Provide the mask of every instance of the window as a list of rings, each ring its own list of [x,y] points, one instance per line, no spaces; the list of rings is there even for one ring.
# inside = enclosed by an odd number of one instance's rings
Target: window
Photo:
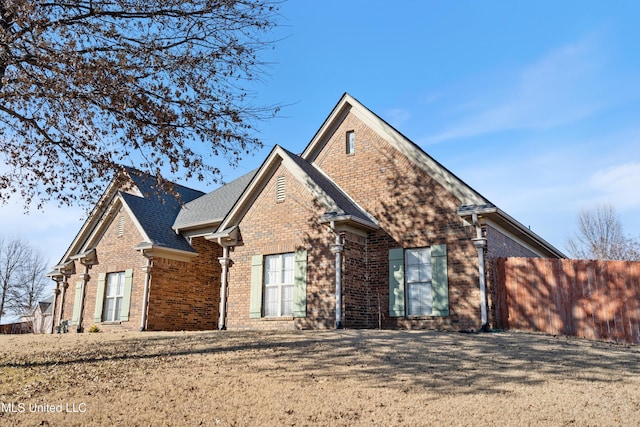
[[[111,273],[107,275],[105,296],[103,308],[102,320],[106,322],[120,321],[120,316],[124,292],[124,272],[119,272],[117,273]]]
[[[409,249],[405,251],[405,263],[407,298],[407,313],[409,316],[418,315],[430,315],[432,310],[431,275],[431,271],[430,248],[423,248],[421,249]]]
[[[129,314],[132,284],[133,280],[133,268],[122,272],[106,273],[99,273],[97,284],[97,294],[94,315],[94,323],[106,322],[129,321]]]
[[[429,248],[393,249],[389,251],[389,304],[390,315],[394,317],[411,316],[449,316],[448,299],[447,256],[446,245],[436,245]]]
[[[293,309],[294,268],[294,253],[289,253],[285,254],[265,256],[265,263],[264,292],[264,300],[263,304],[265,317],[272,317],[291,316]]]
[[[346,154],[354,154],[355,152],[355,135],[354,131],[348,131],[346,134]]]
[[[307,269],[307,250],[299,250],[295,252],[269,255],[256,255],[252,256],[251,277],[250,310],[250,318],[306,317],[306,291]]]

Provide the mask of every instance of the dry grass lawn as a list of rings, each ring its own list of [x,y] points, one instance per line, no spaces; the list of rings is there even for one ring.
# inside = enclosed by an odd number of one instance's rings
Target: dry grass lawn
[[[328,425],[368,425],[551,426],[574,425],[583,426],[638,425],[640,418],[640,348],[568,338],[508,332],[504,333],[470,334],[429,332],[344,330],[336,331],[148,333],[29,336],[0,336],[0,426],[101,426]]]

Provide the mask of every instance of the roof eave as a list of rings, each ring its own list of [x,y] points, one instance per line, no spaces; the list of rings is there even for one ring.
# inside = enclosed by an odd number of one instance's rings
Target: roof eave
[[[567,258],[567,256],[537,234],[509,215],[500,209],[494,206],[482,206],[477,208],[460,207],[457,212],[459,216],[466,219],[475,214],[479,216],[484,216],[503,226],[515,235],[528,241],[540,252],[555,258]]]
[[[154,244],[149,242],[142,242],[134,247],[134,250],[141,252],[142,255],[149,258],[154,257],[170,259],[180,261],[185,261],[187,262],[200,255],[196,252],[192,251],[187,251]]]
[[[342,214],[337,214],[329,213],[323,215],[318,221],[319,223],[324,224],[333,222],[336,223],[350,223],[358,227],[373,231],[380,229],[379,225],[373,222],[356,217],[352,215]]]

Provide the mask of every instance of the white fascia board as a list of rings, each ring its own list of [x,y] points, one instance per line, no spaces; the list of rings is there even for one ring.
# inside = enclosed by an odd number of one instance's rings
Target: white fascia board
[[[198,253],[163,247],[154,245],[147,242],[142,242],[133,248],[140,252],[144,256],[154,258],[152,257],[162,258],[185,262],[190,262],[194,258],[199,256]]]
[[[87,249],[87,242],[95,233],[95,229],[100,225],[100,221],[111,208],[122,184],[122,180],[117,174],[109,184],[107,188],[94,207],[68,248],[64,255],[61,259],[59,265],[68,260],[73,255]],[[140,194],[140,190],[133,184],[133,180],[129,177],[131,183],[131,187],[129,191],[133,194]]]
[[[301,157],[310,162],[314,162],[316,157],[328,139],[344,119],[346,115],[350,112],[386,140],[396,149],[428,174],[441,185],[453,194],[464,204],[482,204],[489,203],[486,199],[432,158],[416,145],[350,95],[345,93],[306,148]]]
[[[139,222],[136,216],[135,216],[130,208],[124,199],[120,194],[118,194],[118,198],[139,232],[145,241],[150,241],[150,239]]]
[[[282,164],[291,174],[295,178],[309,190],[314,198],[315,198],[329,210],[339,211],[337,204],[320,186],[315,183],[303,169],[299,167],[281,147],[276,145],[250,184],[236,203],[225,220],[218,227],[218,231],[224,230],[230,227],[238,224],[249,208],[255,201],[277,169]]]

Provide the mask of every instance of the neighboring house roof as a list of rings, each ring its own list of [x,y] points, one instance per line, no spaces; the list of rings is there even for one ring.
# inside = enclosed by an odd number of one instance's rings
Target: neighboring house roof
[[[49,315],[53,314],[53,307],[54,297],[52,294],[51,296],[39,302],[38,303],[38,307],[35,308],[39,307],[40,311],[43,315]]]
[[[254,170],[246,174],[209,193],[195,199],[190,202],[183,205],[174,222],[171,227],[177,232],[184,230],[209,226],[216,226],[224,219],[247,186],[258,170]]]

